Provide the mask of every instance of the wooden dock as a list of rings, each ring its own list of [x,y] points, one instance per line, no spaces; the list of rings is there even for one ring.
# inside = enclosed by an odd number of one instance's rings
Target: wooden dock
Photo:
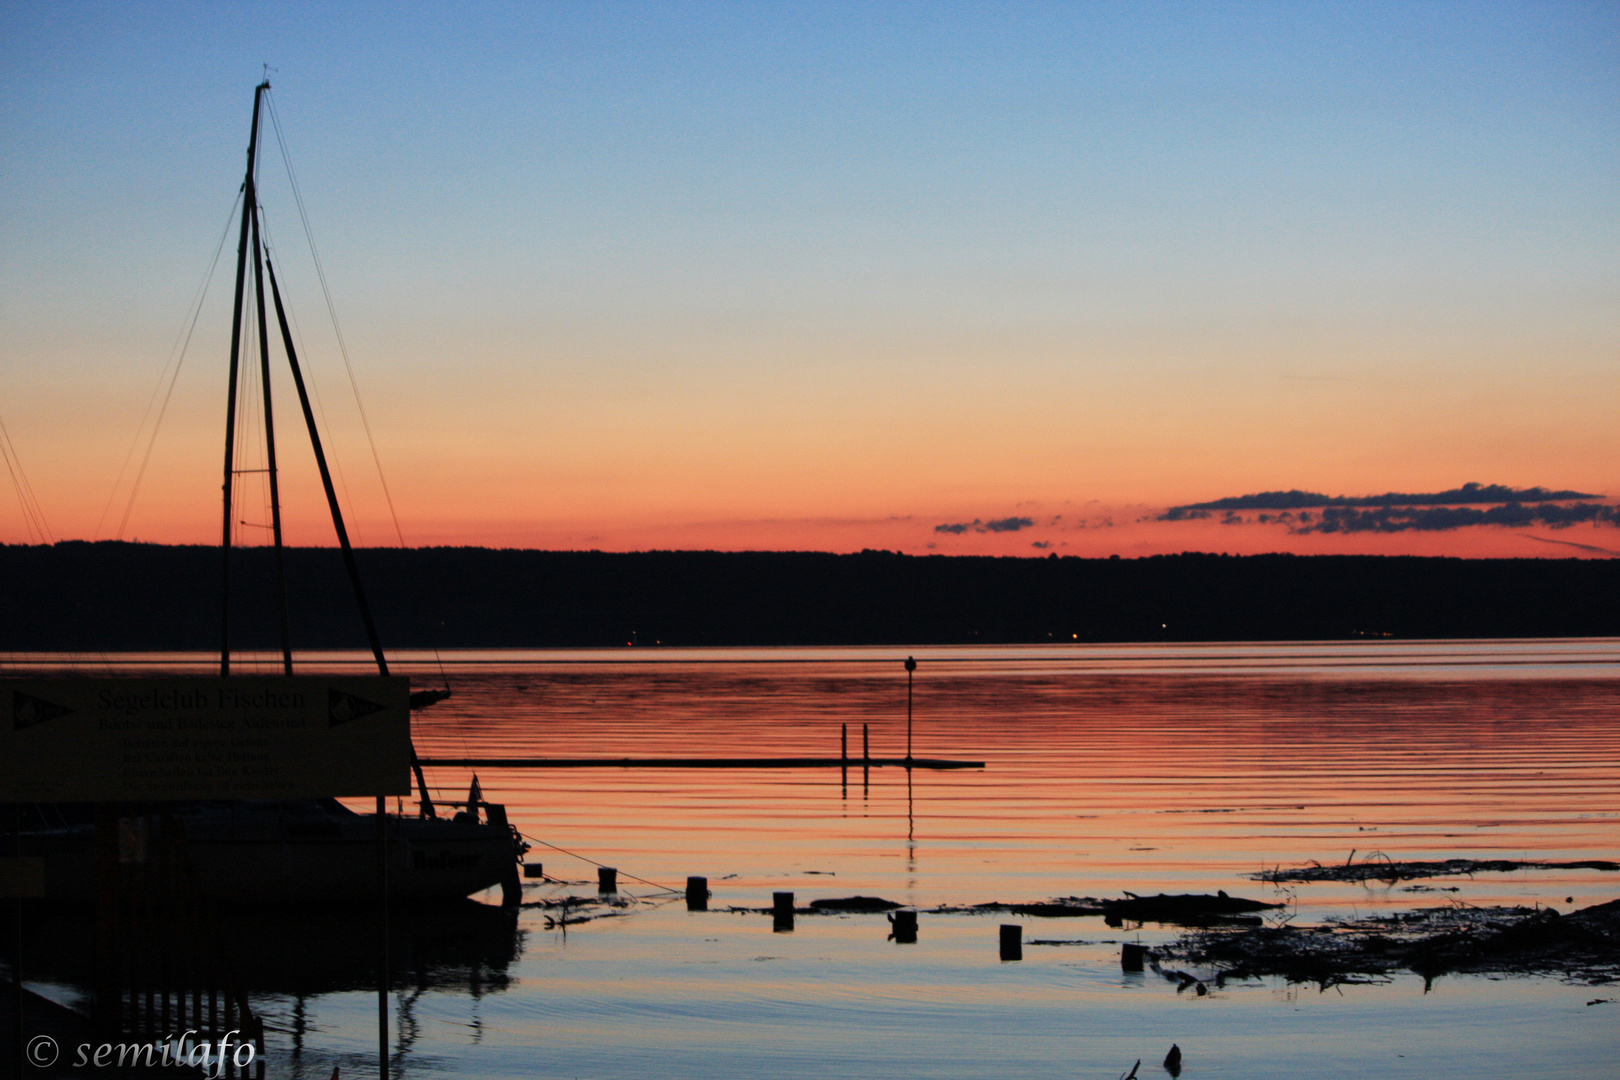
[[[481,768],[625,768],[702,769],[748,768],[761,769],[802,768],[873,768],[892,767],[929,770],[982,769],[985,762],[931,758],[851,758],[829,757],[730,758],[552,758],[532,757],[424,758],[419,760],[422,766]]]

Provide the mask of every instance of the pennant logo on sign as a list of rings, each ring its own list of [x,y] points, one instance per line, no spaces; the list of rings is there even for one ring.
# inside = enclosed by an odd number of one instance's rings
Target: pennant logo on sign
[[[13,695],[13,729],[19,731],[71,713],[75,710],[14,690]]]
[[[332,728],[384,710],[386,706],[334,689],[329,689],[329,721]]]

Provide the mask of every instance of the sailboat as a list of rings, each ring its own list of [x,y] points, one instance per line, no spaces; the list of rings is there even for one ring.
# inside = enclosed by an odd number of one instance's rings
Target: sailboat
[[[385,837],[388,887],[392,899],[419,901],[458,899],[500,885],[504,904],[516,904],[520,895],[518,863],[529,846],[507,820],[504,806],[484,799],[475,777],[466,798],[443,808],[454,812],[442,817],[412,747],[411,770],[417,797],[416,814],[388,814],[381,798],[375,814],[359,813],[333,799],[167,803],[166,816],[183,828],[185,857],[204,896],[253,902],[360,901],[378,896],[378,835]],[[232,677],[230,604],[234,506],[237,477],[244,472],[264,472],[268,486],[279,614],[282,675],[294,675],[284,570],[281,512],[272,399],[267,297],[271,302],[344,563],[378,675],[391,673],[366,596],[317,425],[269,250],[262,238],[256,171],[263,108],[270,85],[267,80],[256,86],[243,189],[234,293],[224,458],[219,675]],[[24,809],[24,853],[44,855],[48,895],[67,899],[95,894],[95,825],[90,807],[55,804]],[[243,375],[243,337],[250,267],[258,350],[258,387],[262,398],[265,469],[239,469],[236,458],[237,426]],[[412,692],[412,708],[421,708],[449,696],[448,690],[431,689]]]

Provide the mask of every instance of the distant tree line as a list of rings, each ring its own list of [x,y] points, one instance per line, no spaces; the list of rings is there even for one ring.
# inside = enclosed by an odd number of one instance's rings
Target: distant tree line
[[[362,549],[357,558],[385,646],[442,648],[667,645],[923,644],[1587,636],[1620,635],[1620,560],[1182,554],[1133,559],[1034,558],[754,552],[567,552],[468,548]],[[218,548],[107,542],[64,542],[49,546],[0,546],[0,651],[216,649],[220,622],[220,558]],[[285,552],[295,648],[364,647],[365,638],[339,554],[334,549],[298,548]],[[253,547],[233,554],[232,627],[236,647],[273,647],[277,641],[271,552]]]

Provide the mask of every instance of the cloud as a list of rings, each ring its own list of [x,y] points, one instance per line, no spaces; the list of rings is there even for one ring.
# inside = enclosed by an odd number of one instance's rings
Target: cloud
[[[1304,508],[1335,507],[1454,506],[1598,499],[1598,495],[1567,490],[1550,490],[1540,487],[1519,489],[1497,484],[1483,485],[1471,482],[1450,490],[1428,493],[1390,493],[1368,496],[1330,496],[1297,490],[1264,492],[1172,507],[1158,520],[1179,521],[1207,516],[1207,510],[1294,510]]]
[[[1408,531],[1444,531],[1479,525],[1522,527],[1541,525],[1557,529],[1580,524],[1620,526],[1620,506],[1586,503],[1571,505],[1544,503],[1532,506],[1510,502],[1483,510],[1464,507],[1383,507],[1367,510],[1344,507],[1327,507],[1312,521],[1303,512],[1290,530],[1296,534],[1373,532],[1388,533]]]
[[[933,532],[960,535],[971,530],[978,533],[995,532],[1016,532],[1034,525],[1034,520],[1027,517],[1009,517],[985,521],[978,519],[964,523],[950,523],[935,525]]]
[[[1047,549],[1052,546],[1050,542],[1046,541],[1033,541],[1031,546],[1038,549]]]

